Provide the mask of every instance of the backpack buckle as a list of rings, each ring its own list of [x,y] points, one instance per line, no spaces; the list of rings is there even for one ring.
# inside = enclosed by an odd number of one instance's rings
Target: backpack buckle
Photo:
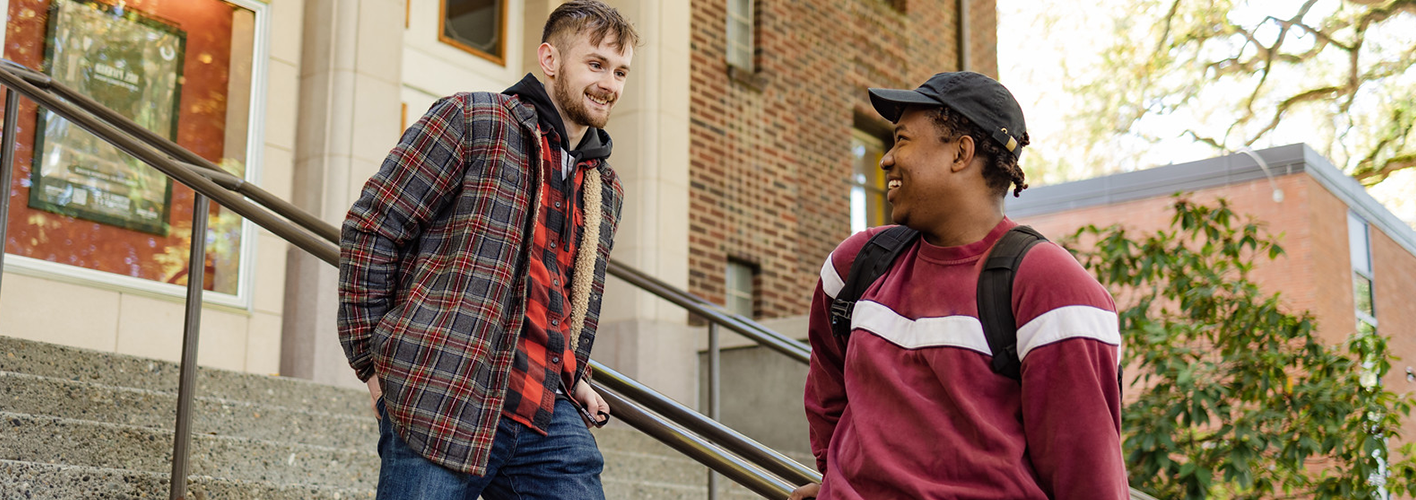
[[[853,312],[855,301],[833,300],[830,307],[831,321],[833,329],[839,336],[842,331],[849,333],[849,325]]]

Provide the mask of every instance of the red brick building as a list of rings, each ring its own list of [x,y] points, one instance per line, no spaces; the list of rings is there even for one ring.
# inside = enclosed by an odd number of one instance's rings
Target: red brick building
[[[1226,197],[1237,214],[1250,216],[1266,225],[1287,253],[1273,262],[1260,262],[1252,275],[1266,295],[1278,292],[1292,311],[1310,310],[1316,317],[1318,334],[1328,342],[1339,343],[1360,329],[1370,328],[1390,338],[1389,349],[1398,359],[1384,382],[1397,394],[1416,389],[1416,362],[1416,232],[1384,208],[1359,185],[1306,145],[1297,144],[1258,151],[1268,167],[1266,173],[1252,157],[1240,154],[1057,185],[1029,189],[1019,198],[1009,198],[1006,210],[1010,218],[1032,225],[1051,238],[1062,237],[1085,225],[1107,226],[1115,223],[1144,232],[1169,226],[1171,194],[1186,191],[1203,203]]]
[[[695,294],[765,318],[805,315],[821,263],[837,243],[852,233],[852,218],[875,225],[888,210],[882,198],[868,195],[878,182],[877,152],[888,146],[890,126],[869,107],[867,87],[914,88],[936,72],[966,69],[997,77],[996,8],[994,0],[932,1],[908,0],[697,0],[692,3],[689,247],[689,288]],[[860,163],[864,175],[856,177],[855,163]]]

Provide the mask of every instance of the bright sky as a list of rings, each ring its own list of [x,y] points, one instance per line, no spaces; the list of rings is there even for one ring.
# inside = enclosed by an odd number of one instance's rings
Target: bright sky
[[[1054,158],[1064,153],[1055,145],[1068,131],[1067,112],[1075,106],[1061,86],[1071,78],[1091,78],[1101,61],[1101,53],[1116,23],[1116,12],[1134,12],[1137,3],[1125,0],[1106,0],[1047,2],[1027,0],[999,0],[998,46],[1000,77],[1024,107],[1032,143],[1029,149],[1041,156]],[[1177,136],[1154,145],[1114,145],[1118,147],[1145,147],[1144,164],[1108,166],[1107,171],[1124,171],[1216,157],[1214,149]],[[1408,168],[1368,191],[1379,201],[1404,221],[1416,228],[1416,172]],[[1205,118],[1186,115],[1144,118],[1141,125],[1155,135],[1169,137],[1186,128],[1187,121]],[[1253,145],[1255,149],[1303,141],[1313,126],[1291,121],[1291,127],[1281,127],[1271,140]],[[1049,172],[1028,179],[1038,185],[1079,179],[1077,172]],[[1392,45],[1409,47],[1416,30],[1396,29]],[[1338,0],[1323,0],[1310,12],[1310,16],[1327,15],[1337,4]],[[1261,19],[1265,12],[1239,11],[1231,18],[1249,25],[1248,18]],[[1283,0],[1277,5],[1292,4],[1292,8],[1280,7],[1274,10],[1281,14],[1295,13],[1301,1]],[[1416,20],[1404,19],[1408,25],[1416,24]]]

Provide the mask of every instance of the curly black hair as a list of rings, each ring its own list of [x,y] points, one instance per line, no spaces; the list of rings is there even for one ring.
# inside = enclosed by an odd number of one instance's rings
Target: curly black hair
[[[1006,150],[990,137],[988,133],[960,113],[954,112],[945,107],[933,108],[930,114],[931,120],[942,135],[942,140],[949,141],[955,140],[964,135],[972,137],[976,146],[975,152],[984,158],[985,166],[982,173],[989,188],[999,195],[1005,195],[1010,185],[1015,186],[1013,193],[1016,198],[1028,186],[1017,156]],[[1026,146],[1031,142],[1028,135],[1025,131],[1018,143],[1018,147]]]

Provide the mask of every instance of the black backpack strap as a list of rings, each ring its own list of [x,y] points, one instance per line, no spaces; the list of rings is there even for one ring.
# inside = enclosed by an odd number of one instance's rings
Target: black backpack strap
[[[832,332],[841,339],[848,341],[851,330],[851,318],[855,303],[869,286],[886,272],[902,251],[913,243],[919,236],[918,232],[903,226],[895,226],[873,235],[855,257],[843,286],[832,302],[831,307],[831,320]]]
[[[1017,351],[1017,325],[1011,302],[1013,279],[1017,269],[1027,252],[1035,245],[1048,240],[1031,227],[1019,225],[1009,230],[993,245],[979,277],[976,297],[979,317],[989,346],[993,354],[992,368],[995,373],[1017,380],[1021,379],[1020,371],[1021,363]]]

